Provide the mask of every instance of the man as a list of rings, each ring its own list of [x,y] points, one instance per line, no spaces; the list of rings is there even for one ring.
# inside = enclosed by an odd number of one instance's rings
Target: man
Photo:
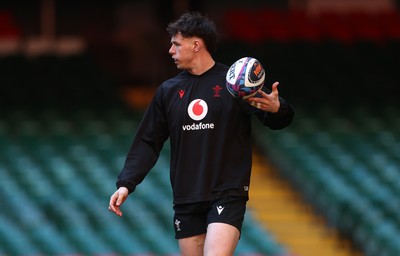
[[[251,132],[251,117],[254,113],[261,122],[272,129],[282,129],[290,124],[294,114],[291,106],[278,96],[277,82],[272,85],[272,91],[268,93],[261,91],[258,96],[246,100],[234,99],[225,88],[225,79],[228,67],[213,60],[212,54],[216,46],[217,36],[215,25],[206,17],[196,12],[183,14],[178,20],[168,26],[167,30],[171,36],[171,45],[169,52],[178,69],[183,70],[180,74],[164,82],[158,89],[142,120],[127,156],[125,164],[117,180],[118,190],[110,197],[109,210],[122,217],[120,207],[155,164],[165,141],[169,138],[171,146],[170,178],[173,191],[175,237],[177,237],[182,256],[208,255],[233,255],[239,239],[247,203],[250,179],[252,147]]]

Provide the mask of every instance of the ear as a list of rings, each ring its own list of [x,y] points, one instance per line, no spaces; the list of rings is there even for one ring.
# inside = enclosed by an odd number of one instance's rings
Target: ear
[[[198,52],[200,50],[201,46],[201,41],[197,39],[195,40],[194,40],[193,44],[193,48],[194,52]]]

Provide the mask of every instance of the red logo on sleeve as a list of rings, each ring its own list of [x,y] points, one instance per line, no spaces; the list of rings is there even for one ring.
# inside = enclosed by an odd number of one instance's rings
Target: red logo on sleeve
[[[178,92],[181,99],[182,99],[182,98],[184,95],[185,91],[181,89],[182,90],[178,90],[180,91]]]

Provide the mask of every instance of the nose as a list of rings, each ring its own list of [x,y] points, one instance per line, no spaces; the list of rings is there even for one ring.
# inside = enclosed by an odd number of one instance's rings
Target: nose
[[[175,49],[174,45],[171,45],[171,46],[169,50],[169,54],[172,55],[175,53]]]

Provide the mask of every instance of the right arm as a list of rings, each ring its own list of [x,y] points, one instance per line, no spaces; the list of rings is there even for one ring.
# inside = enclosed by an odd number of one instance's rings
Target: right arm
[[[156,94],[143,117],[131,146],[127,155],[124,166],[119,175],[116,184],[118,189],[111,197],[109,206],[110,210],[121,216],[122,214],[119,209],[119,207],[126,199],[128,195],[134,191],[137,185],[141,183],[147,174],[156,163],[164,143],[169,136],[168,127],[162,102],[162,90],[158,89]]]

